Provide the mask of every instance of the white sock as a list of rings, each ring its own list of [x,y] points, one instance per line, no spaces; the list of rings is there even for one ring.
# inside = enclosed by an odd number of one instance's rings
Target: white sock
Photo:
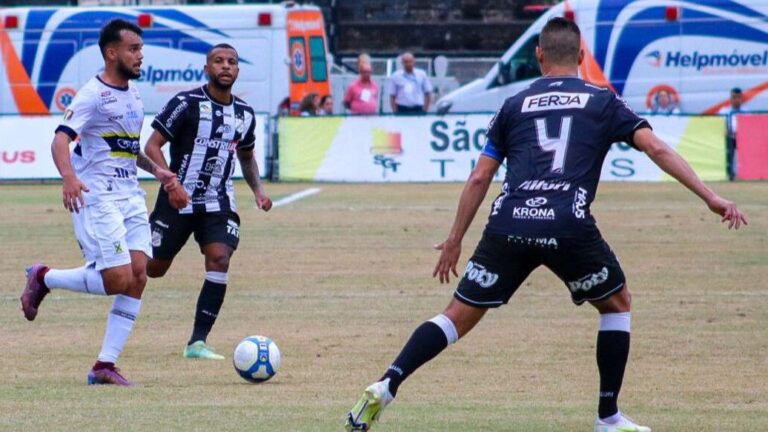
[[[600,315],[599,331],[618,331],[631,332],[631,312],[624,312],[622,313],[608,313]]]
[[[448,346],[454,343],[458,340],[458,333],[452,321],[448,317],[443,314],[439,314],[431,319],[429,321],[439,326],[444,333],[446,337]]]
[[[89,266],[84,266],[76,268],[63,270],[55,269],[51,269],[44,275],[44,281],[47,287],[51,289],[63,289],[75,292],[79,292],[88,293],[96,295],[106,295],[102,277],[100,272]]]
[[[98,361],[105,362],[116,363],[117,360],[132,330],[141,306],[141,300],[120,294],[115,296],[112,307],[108,316],[106,329],[101,351],[98,357]]]

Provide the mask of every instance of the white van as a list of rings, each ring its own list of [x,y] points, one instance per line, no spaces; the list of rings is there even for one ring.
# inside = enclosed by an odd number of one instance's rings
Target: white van
[[[546,12],[517,40],[485,77],[475,80],[441,98],[436,105],[437,113],[491,111],[497,110],[505,99],[525,88],[540,74],[534,54],[539,33],[550,18],[560,16],[575,20],[581,29],[586,55],[580,71],[581,77],[598,85],[611,87],[637,111],[649,113],[658,94],[665,90],[684,113],[713,114],[728,105],[729,92],[732,87],[740,87],[744,95],[744,109],[768,111],[768,0],[616,0],[610,1],[588,0],[566,0]]]
[[[157,112],[175,93],[203,84],[208,81],[203,72],[206,52],[215,44],[227,43],[235,47],[240,55],[240,74],[234,92],[253,106],[257,112],[274,113],[288,98],[295,109],[306,92],[314,91],[321,95],[330,93],[327,39],[321,11],[314,6],[296,6],[286,3],[279,5],[219,5],[215,6],[10,8],[0,10],[0,48],[2,63],[0,70],[0,114],[46,114],[63,112],[77,90],[104,67],[98,45],[99,30],[109,19],[120,18],[134,22],[143,29],[144,55],[141,76],[137,81],[147,113]]]

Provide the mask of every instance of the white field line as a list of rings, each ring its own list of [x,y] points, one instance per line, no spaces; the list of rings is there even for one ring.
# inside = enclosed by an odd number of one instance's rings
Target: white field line
[[[289,204],[302,199],[309,196],[319,193],[323,189],[319,188],[309,188],[304,190],[297,192],[282,198],[274,202],[273,203],[273,207],[278,207]]]

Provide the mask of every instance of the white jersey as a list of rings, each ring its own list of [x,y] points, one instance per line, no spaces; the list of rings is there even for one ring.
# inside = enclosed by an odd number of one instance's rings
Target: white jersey
[[[80,137],[70,158],[77,177],[91,190],[84,194],[86,204],[124,199],[144,193],[138,184],[136,159],[140,149],[140,133],[144,116],[143,104],[136,86],[130,80],[127,87],[121,88],[109,85],[96,76],[89,81],[79,90],[66,111],[61,124],[56,130],[65,132],[73,139]]]

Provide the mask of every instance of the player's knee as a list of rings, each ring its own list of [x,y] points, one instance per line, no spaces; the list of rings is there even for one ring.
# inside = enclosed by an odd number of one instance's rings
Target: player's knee
[[[147,283],[148,277],[147,279],[147,274],[144,270],[139,272],[134,272],[133,276],[133,280],[132,289],[144,291],[143,290]]]
[[[164,276],[167,272],[170,266],[155,260],[149,260],[146,267],[146,276],[153,278],[159,278]]]
[[[105,290],[109,295],[126,294],[130,290],[133,284],[133,279],[130,274],[125,275],[121,275],[113,277],[104,278],[104,282]]]
[[[206,257],[206,267],[211,270],[223,272],[227,272],[229,267],[230,259],[230,255],[227,253],[214,253]]]

